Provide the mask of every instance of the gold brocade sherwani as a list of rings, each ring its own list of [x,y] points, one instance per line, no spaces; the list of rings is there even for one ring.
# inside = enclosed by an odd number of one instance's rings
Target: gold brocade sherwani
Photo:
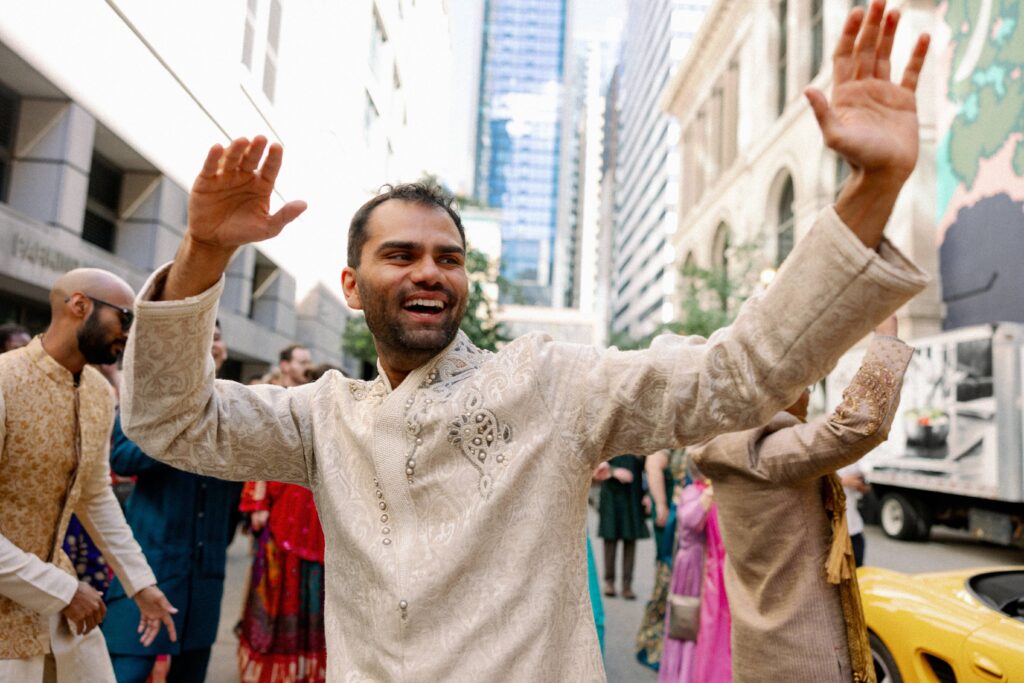
[[[325,535],[326,633],[330,682],[603,681],[604,673],[587,590],[585,544],[586,498],[595,464],[621,453],[646,453],[761,424],[827,372],[842,352],[923,287],[927,278],[886,242],[877,253],[865,248],[830,208],[797,246],[766,295],[747,303],[734,325],[708,339],[660,336],[647,351],[624,352],[556,342],[537,334],[519,338],[496,353],[481,352],[461,333],[449,346],[393,388],[384,376],[372,381],[350,380],[335,371],[304,387],[247,386],[214,379],[210,343],[222,282],[196,297],[178,301],[149,301],[168,270],[158,271],[139,294],[136,323],[126,352],[122,415],[125,432],[149,454],[179,468],[223,478],[294,482],[312,488]]]
[[[827,582],[825,568],[832,539],[832,524],[823,502],[824,477],[857,460],[885,440],[898,405],[903,376],[913,349],[894,337],[875,337],[870,343],[860,368],[832,414],[804,424],[787,412],[778,413],[766,427],[721,436],[690,452],[699,469],[712,481],[726,553],[725,577],[732,621],[732,672],[735,683],[758,683],[762,681],[813,681],[817,683],[849,683],[852,679],[847,633],[838,586]]]
[[[76,512],[109,563],[131,588],[131,593],[156,582],[130,532],[110,485],[109,449],[114,410],[110,385],[96,369],[86,366],[76,387],[72,374],[46,353],[38,337],[26,347],[0,355],[0,661],[34,658],[51,652],[52,619],[70,602],[79,585],[75,573],[61,546],[71,514]]]

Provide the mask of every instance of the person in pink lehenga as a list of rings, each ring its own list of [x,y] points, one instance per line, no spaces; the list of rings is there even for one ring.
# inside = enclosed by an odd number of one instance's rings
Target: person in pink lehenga
[[[700,625],[693,655],[693,681],[703,683],[731,683],[732,678],[731,663],[731,619],[724,578],[725,552],[718,517],[718,511],[709,486],[705,495],[712,499],[707,516],[705,531],[706,545],[703,584],[701,596]]]
[[[677,519],[679,546],[674,559],[671,593],[682,595],[701,595],[701,620],[697,641],[684,641],[670,638],[666,622],[666,633],[658,679],[660,683],[729,683],[731,679],[730,654],[730,620],[722,572],[724,555],[716,512],[712,499],[712,489],[701,477],[695,477],[695,481],[683,489],[677,508]]]

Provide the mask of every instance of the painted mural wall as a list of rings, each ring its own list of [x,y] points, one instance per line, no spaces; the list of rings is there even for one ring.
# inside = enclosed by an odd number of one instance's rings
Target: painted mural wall
[[[938,60],[939,88],[936,210],[940,247],[940,266],[943,298],[947,305],[946,329],[1002,321],[1024,322],[1024,72],[1024,2],[1020,0],[945,0],[938,3],[935,42]]]

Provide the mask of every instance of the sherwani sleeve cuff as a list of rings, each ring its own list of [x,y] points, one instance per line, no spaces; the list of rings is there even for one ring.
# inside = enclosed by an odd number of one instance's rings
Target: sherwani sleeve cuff
[[[153,301],[155,293],[162,290],[173,262],[169,262],[155,271],[148,279],[136,298],[136,315],[153,318],[182,317],[193,315],[215,309],[225,286],[226,276],[222,275],[216,283],[200,294],[182,299],[169,301]]]
[[[900,374],[904,372],[909,363],[914,352],[914,348],[896,336],[882,335],[875,335],[870,342],[866,356],[876,359]]]
[[[822,237],[832,245],[836,253],[855,271],[861,273],[878,285],[897,292],[913,295],[920,291],[929,281],[929,276],[904,255],[888,238],[884,237],[877,250],[869,249],[842,220],[833,207],[829,206],[823,210],[817,224]]]
[[[23,551],[0,535],[0,594],[42,615],[46,616],[58,613],[70,603],[78,588],[78,580],[53,564],[45,562],[34,555]]]

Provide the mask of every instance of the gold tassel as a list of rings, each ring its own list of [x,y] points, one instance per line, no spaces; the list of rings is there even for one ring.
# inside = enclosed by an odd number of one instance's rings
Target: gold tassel
[[[855,562],[846,517],[846,497],[838,475],[832,474],[825,477],[824,496],[825,507],[831,519],[832,539],[825,570],[828,583],[838,585],[846,630],[854,683],[877,683],[868,642],[866,624],[856,574]]]

